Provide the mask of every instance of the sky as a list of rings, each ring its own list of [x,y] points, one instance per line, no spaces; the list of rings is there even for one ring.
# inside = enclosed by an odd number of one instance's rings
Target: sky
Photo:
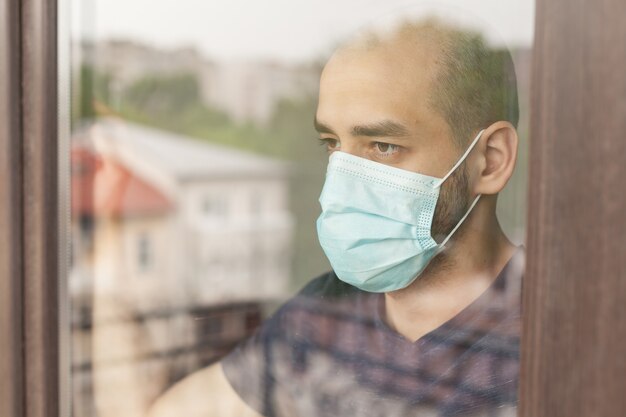
[[[452,16],[470,26],[483,29],[486,37],[496,44],[531,47],[534,28],[534,0],[440,0],[436,1],[378,0],[195,0],[72,0],[72,29],[75,35],[100,39],[120,38],[131,39],[159,47],[193,46],[213,59],[241,59],[267,58],[288,61],[304,61],[327,55],[337,43],[365,25],[383,25],[407,16],[419,17],[436,13]]]

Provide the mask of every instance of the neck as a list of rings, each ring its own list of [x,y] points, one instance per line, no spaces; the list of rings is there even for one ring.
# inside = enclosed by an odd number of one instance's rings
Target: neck
[[[494,281],[515,250],[515,246],[507,239],[500,226],[495,215],[495,200],[485,199],[477,204],[472,213],[448,243],[445,250],[435,258],[416,280],[406,288],[385,294],[385,310],[388,324],[401,334],[411,340],[416,340],[455,316],[483,293]]]

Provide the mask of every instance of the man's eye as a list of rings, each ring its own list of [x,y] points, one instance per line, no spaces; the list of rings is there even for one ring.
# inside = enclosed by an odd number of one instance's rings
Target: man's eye
[[[321,145],[326,147],[329,151],[338,149],[340,147],[340,143],[337,139],[329,138],[320,138],[319,140]]]
[[[387,156],[391,155],[395,153],[399,150],[399,146],[393,144],[380,142],[375,142],[375,147],[377,152],[378,152],[383,156]]]

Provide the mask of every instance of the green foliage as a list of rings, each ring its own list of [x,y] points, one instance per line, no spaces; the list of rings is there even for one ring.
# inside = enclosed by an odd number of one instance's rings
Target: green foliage
[[[250,123],[236,123],[223,112],[202,103],[199,93],[200,86],[196,78],[190,74],[179,74],[170,76],[148,76],[133,83],[122,92],[118,101],[109,100],[104,104],[125,119],[183,134],[202,140],[234,147],[287,160],[306,160],[311,157],[319,157],[320,151],[308,146],[315,141],[315,133],[311,126],[316,104],[314,97],[308,97],[296,100],[286,99],[279,101],[270,120],[264,125]]]
[[[110,90],[111,79],[110,75],[97,72],[89,65],[83,64],[80,68],[79,78],[77,78],[78,84],[74,87],[77,91],[77,99],[72,110],[72,125],[80,121],[93,119],[97,114],[95,103],[100,102],[108,103],[111,99]]]
[[[126,106],[139,110],[148,115],[155,117],[168,116],[174,114],[187,112],[196,109],[201,106],[200,87],[198,80],[194,75],[185,73],[165,76],[148,76],[137,81],[131,85],[123,92],[122,99]]]

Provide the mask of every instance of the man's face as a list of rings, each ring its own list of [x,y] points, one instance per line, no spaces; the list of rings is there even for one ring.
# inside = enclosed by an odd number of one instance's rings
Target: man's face
[[[330,152],[341,151],[402,169],[440,178],[444,176],[464,151],[458,148],[453,141],[450,127],[442,116],[428,106],[432,81],[437,71],[437,50],[427,45],[404,45],[366,50],[350,50],[342,51],[333,56],[325,67],[321,77],[319,101],[316,117],[316,127]],[[433,237],[438,241],[451,230],[466,209],[469,197],[465,168],[463,164],[443,185],[435,213],[432,230]]]

